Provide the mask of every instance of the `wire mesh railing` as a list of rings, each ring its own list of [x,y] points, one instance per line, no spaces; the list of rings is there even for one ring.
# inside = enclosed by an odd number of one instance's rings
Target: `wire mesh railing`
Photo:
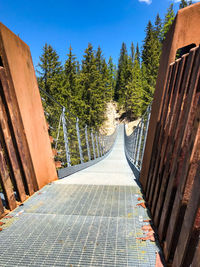
[[[149,123],[151,112],[151,105],[149,105],[145,113],[133,131],[130,135],[127,135],[126,130],[127,129],[124,130],[125,142],[125,152],[127,157],[130,161],[136,168],[139,172],[140,172],[142,165],[143,158],[145,146],[147,135]]]
[[[45,91],[40,88],[40,92],[45,115],[48,126],[48,129],[55,157],[55,161],[60,163],[59,167],[63,168],[81,164],[94,160],[105,155],[111,148],[114,143],[117,132],[117,128],[112,135],[107,136],[103,135],[98,131],[94,128],[84,124],[82,121],[68,110]]]

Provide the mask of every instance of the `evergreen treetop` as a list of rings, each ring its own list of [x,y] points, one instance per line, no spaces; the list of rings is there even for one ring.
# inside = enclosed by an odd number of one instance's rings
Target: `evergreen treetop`
[[[53,49],[51,45],[46,44],[43,48],[43,52],[42,56],[39,57],[40,61],[38,65],[39,69],[39,71],[37,68],[37,72],[39,75],[38,81],[39,87],[40,87],[53,96],[56,95],[57,90],[60,86],[60,81],[62,72],[62,68],[60,60],[59,62],[59,57],[55,50]]]
[[[131,44],[131,58],[132,62],[134,62],[135,50],[135,48],[133,42]]]
[[[99,45],[97,51],[95,55],[97,69],[100,73],[102,70],[102,66],[103,60],[102,51],[100,47]]]
[[[180,4],[179,5],[179,9],[185,8],[186,7],[194,3],[191,2],[193,1],[191,0],[187,1],[189,0],[181,0]]]
[[[126,86],[128,81],[126,80],[128,79],[127,75],[128,59],[128,55],[126,45],[123,41],[122,46],[120,51],[120,55],[118,63],[118,67],[116,83],[115,94],[115,100],[119,101],[119,105],[123,105],[125,101],[125,96]]]
[[[140,65],[140,52],[138,43],[137,43],[135,56],[137,59]]]
[[[164,41],[169,30],[169,29],[173,22],[175,17],[174,10],[174,8],[173,10],[174,6],[172,2],[167,10],[167,12],[165,16],[163,27],[161,32],[163,33],[161,33],[162,37],[162,42]]]
[[[161,35],[162,25],[162,21],[159,15],[160,14],[157,14],[155,22],[154,32],[156,37],[161,41]]]

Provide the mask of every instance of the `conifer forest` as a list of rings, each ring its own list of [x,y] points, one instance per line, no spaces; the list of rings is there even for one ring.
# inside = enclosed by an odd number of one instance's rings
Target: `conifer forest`
[[[166,11],[165,17],[161,19],[158,13],[154,21],[149,21],[145,30],[145,37],[141,47],[137,44],[132,43],[131,47],[127,47],[125,43],[122,43],[117,66],[113,63],[112,57],[106,60],[100,46],[95,50],[90,42],[83,55],[82,62],[78,62],[73,52],[73,48],[69,47],[65,63],[62,65],[59,59],[59,55],[50,44],[45,44],[38,65],[37,71],[39,87],[45,91],[53,97],[70,111],[69,117],[73,114],[78,117],[82,124],[99,129],[104,121],[105,117],[106,104],[111,101],[117,101],[118,109],[124,111],[124,117],[129,121],[139,118],[145,111],[148,105],[152,102],[157,76],[162,45],[170,26],[174,19],[175,15],[173,3]],[[192,1],[181,0],[179,8],[192,4]]]

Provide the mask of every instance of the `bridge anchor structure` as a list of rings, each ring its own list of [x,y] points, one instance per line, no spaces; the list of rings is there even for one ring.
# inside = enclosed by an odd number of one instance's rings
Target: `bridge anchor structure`
[[[40,93],[34,71],[29,47],[1,23],[0,26],[0,198],[0,266],[139,266],[146,267],[164,264],[171,267],[200,267],[200,109],[200,15],[200,2],[179,11],[169,31],[163,46],[155,92],[153,101],[132,134],[128,136],[122,125],[118,126],[111,136],[103,136],[95,129],[85,125],[73,114],[45,92]],[[187,52],[175,61],[177,50]]]

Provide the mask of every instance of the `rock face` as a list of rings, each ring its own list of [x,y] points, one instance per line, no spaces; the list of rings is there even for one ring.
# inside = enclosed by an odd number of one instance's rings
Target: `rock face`
[[[106,120],[102,126],[100,130],[100,133],[106,135],[111,135],[114,131],[117,123],[118,117],[119,119],[119,114],[117,112],[117,107],[115,103],[114,102],[110,102],[107,104],[106,115]]]
[[[100,133],[104,135],[111,135],[114,131],[117,124],[117,123],[121,123],[119,121],[119,119],[121,115],[120,110],[118,113],[117,108],[117,104],[114,102],[110,102],[107,104],[106,115],[106,120],[102,126],[100,130]],[[135,127],[136,127],[140,120],[140,118],[138,119],[130,122],[126,122],[126,120],[123,120],[122,123],[126,123],[126,131],[127,135],[130,135],[133,131]]]

